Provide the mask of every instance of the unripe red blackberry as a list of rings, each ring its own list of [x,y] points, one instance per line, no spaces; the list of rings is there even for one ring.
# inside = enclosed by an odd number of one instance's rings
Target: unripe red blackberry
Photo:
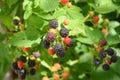
[[[100,41],[100,45],[102,46],[106,46],[107,42],[107,41],[103,39],[103,40]]]
[[[62,44],[56,44],[53,48],[53,49],[55,52],[57,56],[61,58],[65,56],[65,50],[63,48]]]
[[[68,36],[69,32],[67,28],[62,28],[60,31],[60,32],[61,37],[65,37],[64,38]]]
[[[69,1],[70,0],[60,0],[61,4],[66,5]]]
[[[31,69],[30,70],[30,75],[34,75],[36,72],[37,71],[33,68]]]
[[[72,47],[74,44],[74,40],[72,38],[70,41],[70,44],[67,44],[68,47]]]
[[[105,71],[109,70],[110,66],[108,64],[104,64],[102,67],[104,71],[105,69]]]
[[[28,67],[34,67],[35,65],[35,60],[28,60]]]
[[[94,22],[98,22],[99,21],[99,17],[97,16],[96,15],[93,19]]]
[[[56,36],[55,35],[54,33],[50,32],[48,32],[46,36],[46,40],[50,42],[53,42],[54,41]]]
[[[63,43],[67,45],[68,44],[70,44],[71,40],[69,37],[65,37],[63,40]]]
[[[55,52],[51,47],[50,49],[49,47],[48,52],[50,55],[54,55],[55,53]]]
[[[46,40],[43,40],[42,45],[44,48],[49,48],[50,46],[50,42]]]
[[[58,27],[58,23],[57,20],[51,20],[49,23],[49,27],[52,28],[56,29]]]
[[[18,63],[18,68],[20,69],[24,67],[24,63],[25,62],[19,61],[18,61],[17,65]]]

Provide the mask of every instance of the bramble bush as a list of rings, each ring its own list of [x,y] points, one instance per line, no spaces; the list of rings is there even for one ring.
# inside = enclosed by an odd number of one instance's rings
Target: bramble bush
[[[38,80],[120,80],[120,67],[119,69],[120,63],[120,23],[120,0],[0,0],[0,80],[31,80],[35,79]]]

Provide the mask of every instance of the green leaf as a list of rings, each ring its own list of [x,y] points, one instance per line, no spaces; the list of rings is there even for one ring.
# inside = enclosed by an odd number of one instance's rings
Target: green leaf
[[[52,11],[58,8],[59,2],[59,0],[40,0],[40,8],[47,12]]]
[[[0,43],[0,56],[6,56],[9,52],[7,45]]]
[[[41,40],[42,39],[38,38],[35,40],[31,40],[27,39],[27,37],[25,31],[20,31],[22,32],[19,32],[15,34],[14,35],[8,42],[9,44],[19,47],[30,47],[34,44],[36,43],[39,44]]]
[[[114,45],[120,43],[120,37],[117,35],[113,35],[111,36],[107,36],[107,38],[106,39],[109,45]]]
[[[70,19],[83,19],[84,17],[80,11],[82,10],[78,7],[74,6],[70,7],[72,8],[65,8],[66,10],[66,16]]]
[[[85,27],[86,27],[83,22],[82,20],[78,19],[73,19],[75,20],[70,20],[70,23],[68,29],[70,30],[69,35],[76,35],[80,34],[85,35]]]
[[[117,5],[116,5],[111,1],[113,0],[87,0],[88,4],[94,8],[96,12],[97,11],[99,13],[105,14],[116,10],[118,8]]]

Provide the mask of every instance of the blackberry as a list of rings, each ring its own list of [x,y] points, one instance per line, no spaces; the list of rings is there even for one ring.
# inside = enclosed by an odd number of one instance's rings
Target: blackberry
[[[26,73],[26,69],[23,68],[18,70],[18,75],[20,79],[25,79]]]
[[[54,33],[50,32],[48,32],[46,36],[46,40],[50,42],[53,42],[54,41],[56,36],[55,35]]]
[[[111,59],[111,60],[114,64],[118,59],[117,56],[112,56]]]
[[[99,54],[100,59],[101,58],[105,58],[106,56],[106,51],[101,51]]]
[[[17,19],[13,19],[13,24],[15,25],[19,25],[19,20]]]
[[[50,46],[50,42],[46,40],[45,39],[42,43],[42,46],[45,48],[49,48]]]
[[[52,28],[56,29],[58,26],[58,22],[55,20],[51,20],[49,23],[49,27]]]
[[[56,44],[53,48],[53,49],[55,52],[57,56],[61,58],[65,56],[65,50],[64,50],[62,45],[60,44]]]
[[[72,47],[74,45],[74,41],[75,40],[71,39],[70,44],[67,44],[68,47]]]
[[[115,52],[112,48],[108,48],[106,51],[108,55],[112,56],[116,53]]]
[[[68,36],[69,32],[67,28],[62,28],[60,31],[60,35],[65,38],[66,37]]]
[[[31,69],[30,70],[30,75],[34,75],[36,72],[37,71],[33,68]]]
[[[35,60],[28,60],[28,67],[34,67],[35,65]]]
[[[102,67],[104,71],[105,69],[105,71],[109,70],[110,66],[108,64],[104,64]]]
[[[18,68],[18,66],[17,62],[13,62],[12,64],[12,68],[15,70],[19,69]]]
[[[107,41],[103,39],[103,40],[100,41],[101,46],[105,46],[107,43]]]
[[[25,63],[26,61],[26,57],[22,55],[19,57],[19,61],[21,61]]]
[[[99,59],[95,58],[94,61],[93,61],[95,66],[99,66],[101,63],[101,61]]]

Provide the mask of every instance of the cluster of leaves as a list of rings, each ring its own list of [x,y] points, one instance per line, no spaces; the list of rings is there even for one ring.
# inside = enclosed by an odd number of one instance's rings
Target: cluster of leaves
[[[98,55],[98,51],[94,48],[94,45],[99,44],[100,40],[105,38],[108,45],[104,47],[106,48],[111,47],[116,50],[118,58],[120,51],[119,47],[120,41],[120,18],[119,20],[120,14],[120,1],[118,0],[70,0],[71,4],[72,2],[72,7],[67,7],[66,5],[62,5],[59,0],[5,0],[0,0],[0,65],[1,63],[0,72],[0,78],[4,79],[3,78],[4,75],[10,66],[13,58],[22,54],[23,54],[20,49],[20,48],[25,47],[29,47],[31,48],[30,53],[34,52],[35,51],[39,51],[41,54],[40,58],[41,64],[41,65],[38,71],[35,76],[28,76],[26,77],[30,80],[35,78],[40,80],[43,76],[51,76],[53,72],[51,72],[51,67],[54,63],[59,62],[63,67],[68,66],[70,69],[70,75],[68,79],[71,80],[90,80],[88,79],[95,80],[119,80],[120,78],[119,66],[120,60],[118,59],[117,63],[111,65],[111,69],[110,70],[106,72],[99,67],[97,69],[93,64],[93,59],[94,55]],[[59,23],[60,24],[62,24],[64,19],[67,19],[65,18],[69,19],[70,23],[67,27],[69,30],[69,36],[71,36],[75,41],[75,45],[74,43],[73,49],[68,49],[68,50],[65,57],[61,59],[60,59],[56,57],[51,57],[48,53],[46,49],[42,48],[41,44],[49,28],[48,26],[48,22],[53,19],[57,19]],[[16,27],[12,22],[15,16],[18,16],[20,19],[20,24]],[[93,16],[91,17],[89,13],[91,12],[89,11],[93,11],[95,16],[96,14],[99,18],[99,20],[96,24],[93,20]],[[23,24],[24,28],[23,31],[19,26]],[[103,33],[105,28],[106,32],[104,35]],[[60,26],[64,26],[65,25],[58,25]],[[107,24],[106,22],[107,19]],[[100,77],[102,76],[103,78]]]

